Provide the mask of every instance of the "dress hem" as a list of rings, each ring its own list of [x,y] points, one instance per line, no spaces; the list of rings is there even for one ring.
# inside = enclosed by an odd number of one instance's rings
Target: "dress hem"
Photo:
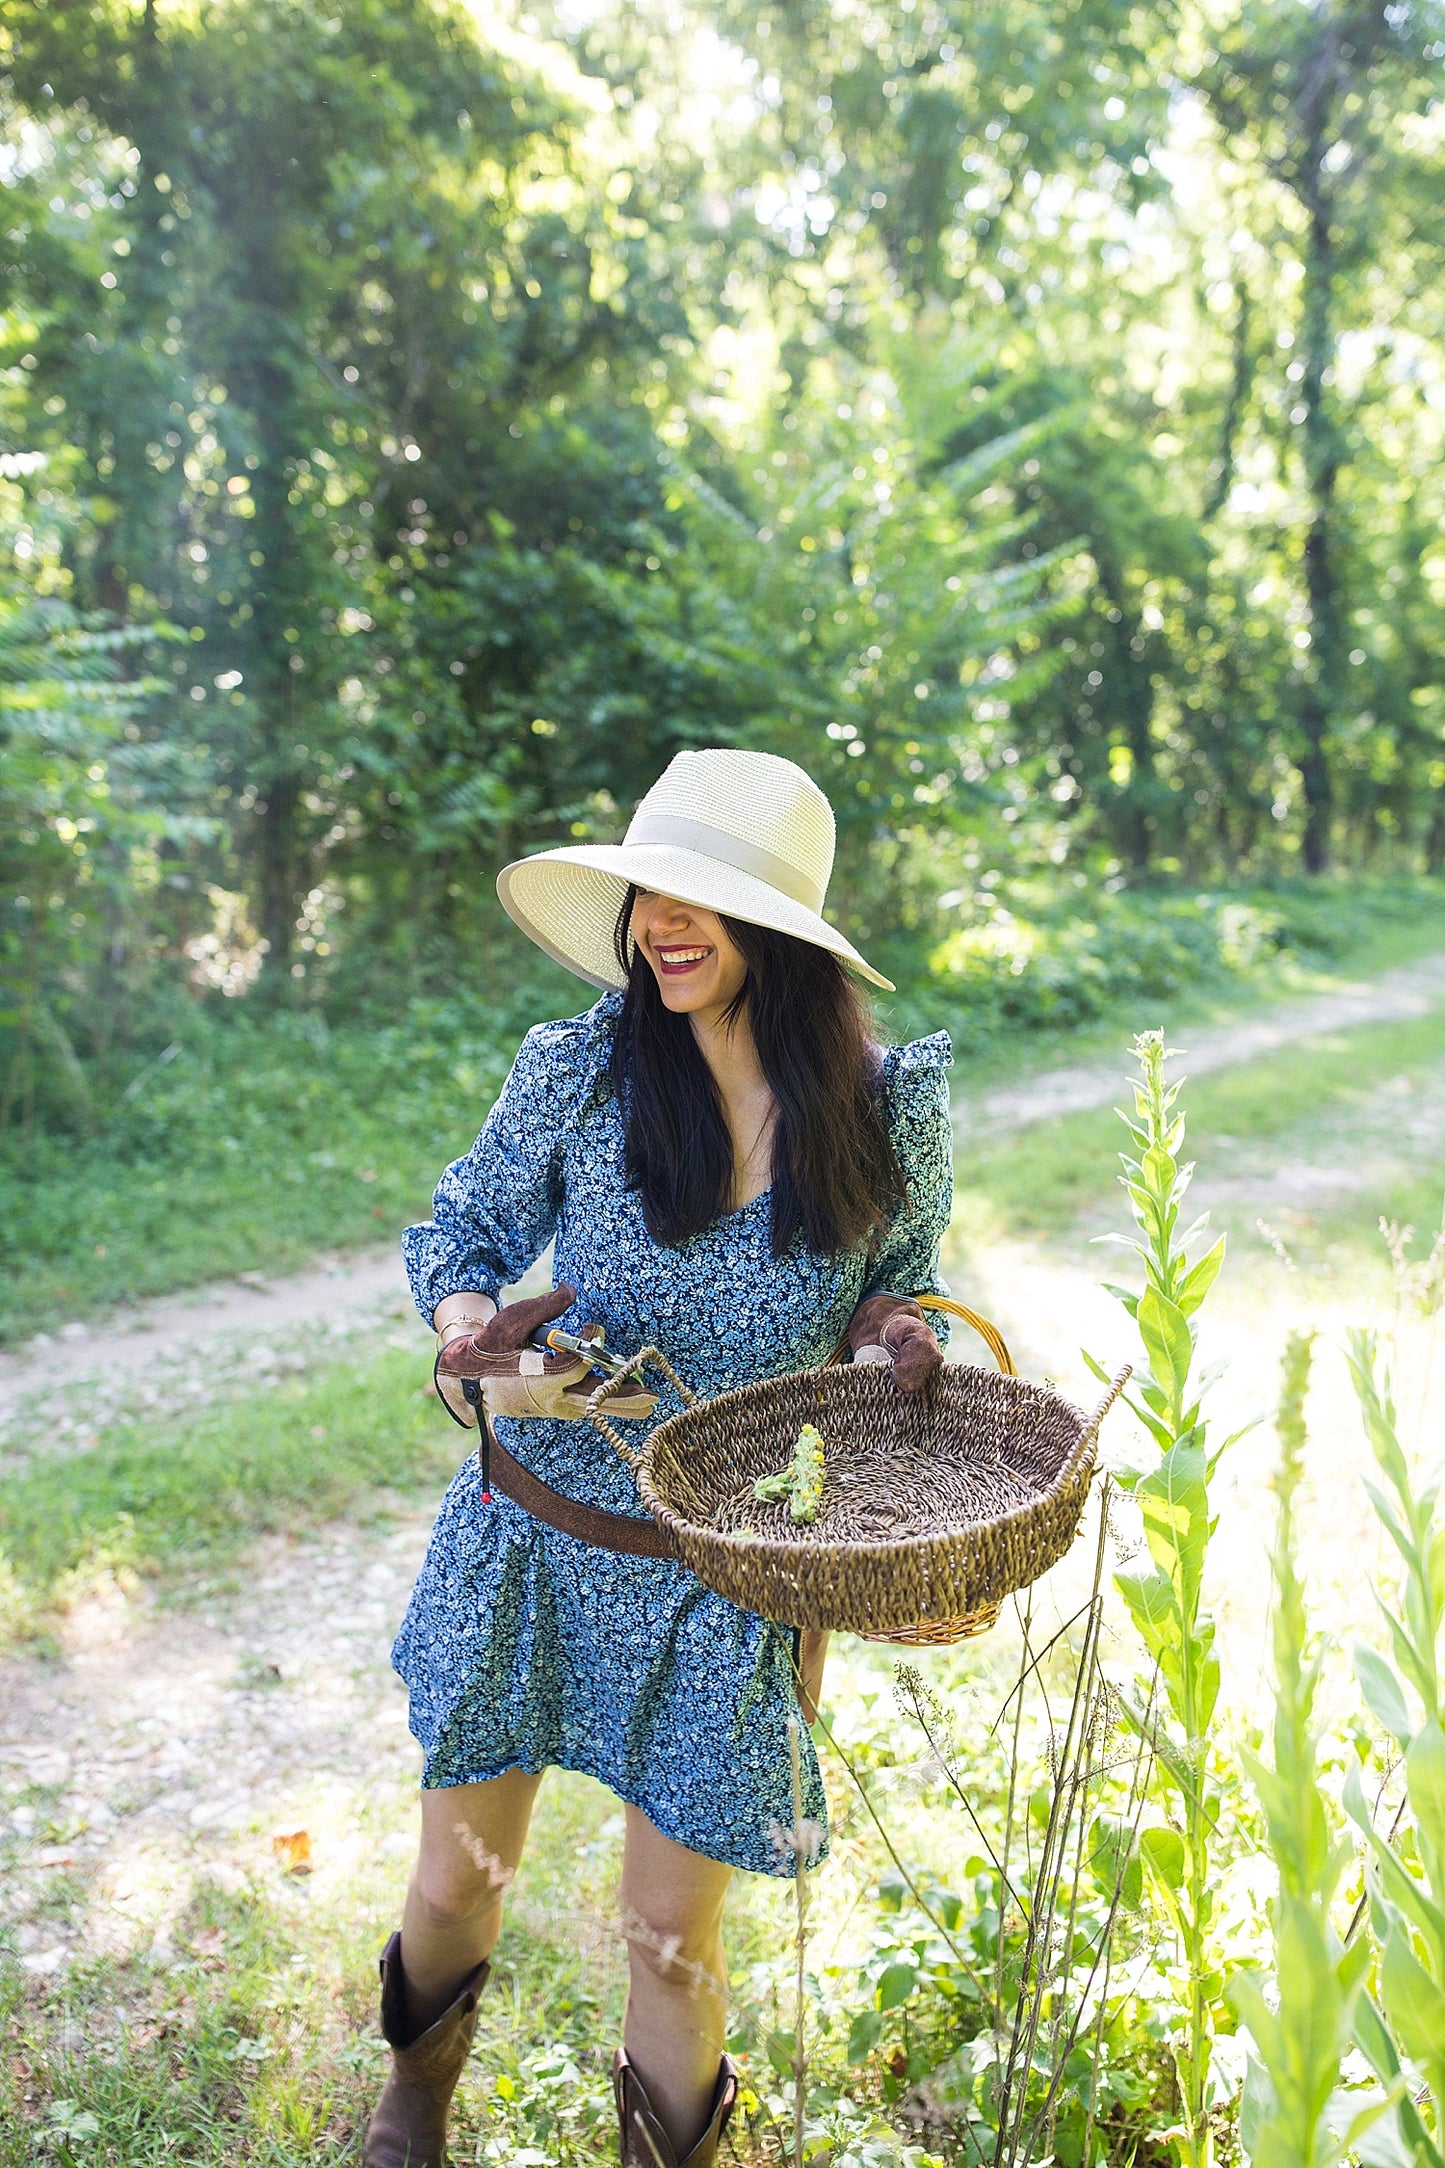
[[[776,1863],[760,1867],[755,1857],[727,1857],[689,1842],[677,1827],[667,1828],[666,1819],[644,1800],[621,1790],[611,1778],[579,1761],[549,1759],[535,1766],[520,1756],[495,1767],[437,1779],[430,1778],[425,1763],[420,1784],[423,1791],[452,1789],[467,1784],[484,1782],[517,1771],[536,1777],[555,1767],[591,1778],[622,1803],[638,1808],[660,1833],[692,1853],[743,1872],[792,1880],[796,1871],[791,1852],[778,1851],[774,1856]],[[829,1854],[829,1839],[826,1831],[819,1849],[808,1863],[810,1870],[823,1862]]]

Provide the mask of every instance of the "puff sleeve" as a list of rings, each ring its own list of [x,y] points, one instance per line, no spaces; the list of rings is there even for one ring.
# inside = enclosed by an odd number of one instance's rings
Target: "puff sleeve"
[[[435,1189],[432,1219],[404,1230],[403,1257],[416,1306],[429,1325],[437,1304],[452,1293],[482,1292],[499,1301],[501,1288],[518,1280],[552,1240],[563,1203],[564,1147],[584,1104],[607,1069],[617,999],[609,997],[581,1017],[535,1026],[526,1036],[502,1090],[470,1152],[447,1167]]]
[[[949,1291],[939,1272],[939,1249],[951,1219],[953,1196],[953,1139],[946,1071],[953,1057],[949,1034],[940,1033],[888,1052],[885,1058],[885,1087],[890,1132],[907,1187],[907,1197],[870,1264],[860,1301],[880,1292],[911,1296],[926,1292],[945,1294]],[[947,1338],[945,1319],[935,1316],[929,1320],[941,1341]]]

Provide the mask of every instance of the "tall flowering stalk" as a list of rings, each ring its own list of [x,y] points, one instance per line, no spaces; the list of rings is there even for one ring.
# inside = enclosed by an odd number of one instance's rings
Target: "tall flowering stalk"
[[[1152,1750],[1155,1788],[1167,1818],[1142,1832],[1140,1850],[1154,1897],[1178,1935],[1186,1978],[1175,2062],[1181,2109],[1172,2144],[1184,2168],[1205,2168],[1211,2158],[1209,2087],[1215,2010],[1223,1985],[1213,1954],[1210,1856],[1222,1795],[1207,1752],[1220,1684],[1213,1620],[1203,1605],[1204,1572],[1212,1525],[1208,1484],[1229,1439],[1211,1451],[1200,1403],[1208,1381],[1196,1373],[1197,1314],[1223,1266],[1224,1237],[1192,1255],[1207,1226],[1207,1215],[1180,1231],[1181,1209],[1194,1169],[1181,1160],[1186,1120],[1178,1102],[1183,1080],[1166,1081],[1164,1034],[1151,1030],[1133,1041],[1141,1072],[1133,1082],[1134,1112],[1124,1115],[1135,1149],[1120,1155],[1135,1235],[1117,1237],[1144,1265],[1142,1291],[1110,1287],[1137,1326],[1147,1366],[1127,1402],[1159,1450],[1153,1466],[1118,1476],[1140,1509],[1150,1564],[1116,1574],[1116,1583],[1157,1672],[1158,1690],[1147,1707],[1125,1698],[1124,1714]]]
[[[1365,1703],[1400,1750],[1405,1798],[1388,1834],[1377,1829],[1356,1768],[1351,1770],[1343,1792],[1345,1808],[1366,1836],[1370,1852],[1369,1909],[1378,1955],[1374,1998],[1362,1998],[1356,2018],[1356,2041],[1378,2078],[1403,2096],[1392,2110],[1399,2157],[1415,2168],[1445,2168],[1445,1663],[1445,1515],[1440,1506],[1441,1478],[1418,1482],[1400,1442],[1390,1381],[1378,1374],[1375,1336],[1359,1330],[1350,1336],[1350,1364],[1364,1424],[1383,1482],[1365,1484],[1374,1510],[1399,1554],[1402,1572],[1398,1600],[1382,1604],[1393,1660],[1364,1645],[1354,1651],[1356,1674]]]
[[[1241,2140],[1255,2168],[1336,2168],[1391,2104],[1380,2096],[1351,2110],[1335,2099],[1370,1955],[1365,1937],[1342,1941],[1331,1920],[1332,1905],[1354,1846],[1337,1838],[1319,1780],[1315,1702],[1321,1663],[1311,1645],[1305,1601],[1296,1561],[1295,1498],[1301,1480],[1306,1436],[1303,1407],[1310,1369],[1312,1336],[1292,1333],[1287,1346],[1277,1428],[1282,1452],[1275,1487],[1278,1502],[1273,1559],[1274,1710],[1270,1761],[1247,1755],[1246,1766],[1264,1811],[1268,1849],[1278,1877],[1272,1915],[1274,1966],[1269,1986],[1245,1974],[1232,1980],[1229,1997],[1255,2045],[1241,2117]]]

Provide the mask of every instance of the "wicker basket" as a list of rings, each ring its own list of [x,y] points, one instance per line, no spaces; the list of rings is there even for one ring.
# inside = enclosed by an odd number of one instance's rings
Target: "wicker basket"
[[[985,1334],[1001,1371],[947,1364],[921,1393],[901,1395],[881,1366],[839,1364],[752,1384],[700,1402],[656,1349],[646,1348],[592,1396],[588,1414],[635,1472],[642,1500],[700,1580],[741,1607],[793,1627],[842,1630],[914,1645],[942,1645],[988,1630],[1006,1596],[1049,1570],[1073,1542],[1092,1477],[1099,1425],[1129,1374],[1124,1370],[1090,1417],[1049,1390],[1020,1380],[994,1327],[941,1297],[918,1300],[962,1317]],[[804,1422],[815,1423],[825,1442],[825,1480],[821,1512],[814,1524],[794,1524],[785,1505],[759,1503],[754,1481],[787,1465]],[[623,1379],[651,1362],[664,1372],[686,1403],[637,1449],[608,1422],[602,1408]]]

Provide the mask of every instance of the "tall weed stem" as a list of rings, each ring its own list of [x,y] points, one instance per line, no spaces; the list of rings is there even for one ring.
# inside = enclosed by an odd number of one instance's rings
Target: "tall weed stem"
[[[1264,1812],[1267,1844],[1278,1881],[1272,1912],[1274,1967],[1269,1987],[1243,1973],[1230,1982],[1229,1999],[1252,2036],[1257,2058],[1250,2063],[1241,2115],[1241,2140],[1255,2168],[1334,2168],[1386,2111],[1390,2102],[1380,2098],[1361,2104],[1341,2132],[1342,2116],[1331,2112],[1370,1952],[1364,1940],[1342,1941],[1331,1922],[1332,1903],[1354,1847],[1332,1835],[1329,1810],[1319,1782],[1315,1702],[1321,1664],[1310,1640],[1304,1592],[1297,1568],[1295,1502],[1303,1471],[1306,1437],[1304,1405],[1311,1363],[1312,1336],[1295,1332],[1287,1344],[1277,1425],[1281,1455],[1275,1482],[1277,1513],[1272,1563],[1274,1703],[1270,1761],[1246,1755],[1246,1766]]]
[[[1159,1451],[1152,1467],[1118,1474],[1140,1509],[1150,1564],[1116,1574],[1116,1584],[1157,1671],[1164,1707],[1125,1699],[1123,1712],[1153,1753],[1155,1792],[1167,1819],[1142,1831],[1140,1850],[1156,1901],[1179,1937],[1186,1981],[1180,2042],[1174,2054],[1181,2111],[1172,2142],[1183,2168],[1206,2168],[1212,2157],[1209,2111],[1214,2015],[1222,1984],[1213,1956],[1211,1848],[1221,1809],[1221,1788],[1210,1767],[1208,1743],[1220,1687],[1214,1623],[1203,1604],[1205,1564],[1212,1527],[1209,1484],[1224,1446],[1209,1451],[1201,1403],[1208,1381],[1196,1373],[1197,1315],[1224,1264],[1223,1237],[1194,1254],[1207,1226],[1207,1214],[1181,1232],[1181,1210],[1194,1169],[1181,1161],[1186,1119],[1178,1102],[1183,1080],[1169,1081],[1163,1033],[1151,1030],[1133,1041],[1140,1072],[1133,1082],[1133,1113],[1123,1113],[1133,1148],[1120,1156],[1135,1234],[1113,1237],[1143,1263],[1143,1290],[1109,1287],[1136,1323],[1148,1366],[1127,1402]]]

